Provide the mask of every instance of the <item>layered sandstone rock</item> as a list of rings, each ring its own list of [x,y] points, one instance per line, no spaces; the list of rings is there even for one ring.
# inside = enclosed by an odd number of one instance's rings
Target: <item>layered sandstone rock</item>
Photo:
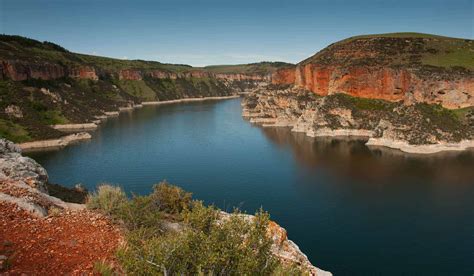
[[[57,64],[51,63],[34,63],[15,61],[1,61],[1,74],[3,79],[10,79],[16,81],[21,81],[29,79],[37,79],[48,80],[60,78],[66,75],[65,71],[63,67]]]
[[[142,72],[138,70],[130,69],[123,69],[125,70],[120,70],[118,75],[120,80],[142,80]]]
[[[73,78],[82,79],[86,79],[97,80],[99,79],[95,69],[93,67],[87,66],[80,66],[82,67],[77,67],[69,68],[68,76]]]
[[[296,71],[295,68],[285,68],[275,71],[271,76],[271,83],[274,84],[279,84],[286,85],[295,84]]]
[[[294,70],[288,69],[280,69],[272,75],[272,84],[293,84],[297,87],[304,88],[319,95],[324,96],[342,92],[353,96],[394,101],[403,101],[407,103],[422,102],[440,104],[447,108],[462,108],[474,105],[474,72],[468,68],[456,67],[437,67],[425,65],[423,59],[431,54],[441,54],[443,43],[458,43],[457,49],[462,46],[465,52],[474,52],[474,43],[468,40],[464,42],[452,39],[424,38],[405,38],[369,37],[365,38],[350,39],[331,45],[310,58],[299,63]]]

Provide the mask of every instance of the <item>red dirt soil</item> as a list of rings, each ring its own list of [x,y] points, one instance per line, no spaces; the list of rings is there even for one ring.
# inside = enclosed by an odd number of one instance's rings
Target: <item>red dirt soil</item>
[[[114,263],[114,254],[117,247],[123,240],[119,228],[102,215],[86,210],[71,212],[63,212],[57,215],[44,218],[37,218],[13,204],[0,202],[0,255],[8,256],[8,267],[3,275],[19,275],[24,273],[28,275],[61,275],[65,274],[74,275],[94,274],[94,264],[102,261],[108,263]]]

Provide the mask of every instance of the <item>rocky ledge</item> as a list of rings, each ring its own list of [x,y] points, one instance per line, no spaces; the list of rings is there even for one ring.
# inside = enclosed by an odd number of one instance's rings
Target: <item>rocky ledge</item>
[[[55,272],[62,274],[76,274],[92,273],[94,264],[98,261],[105,260],[113,260],[114,251],[123,241],[119,226],[113,225],[107,217],[86,209],[84,204],[70,203],[50,195],[49,186],[58,189],[58,185],[48,184],[48,176],[46,170],[31,158],[22,156],[20,147],[5,139],[0,139],[0,211],[9,213],[9,217],[3,216],[0,220],[0,236],[11,239],[17,250],[17,255],[11,268],[5,267],[3,261],[11,257],[2,255],[3,249],[0,244],[0,271],[5,270],[14,273],[41,274]],[[305,254],[301,252],[297,245],[287,238],[287,231],[276,223],[271,221],[268,229],[268,233],[274,242],[271,249],[273,254],[284,263],[296,265],[311,275],[330,275],[332,274],[317,268],[311,264]],[[43,255],[51,259],[46,264],[36,265],[34,254]],[[221,219],[229,218],[230,214],[223,212]],[[252,215],[244,215],[249,219],[253,219]],[[60,187],[65,190],[69,189]]]
[[[307,90],[293,87],[270,86],[266,89],[261,89],[253,93],[248,94],[242,103],[243,111],[242,115],[254,123],[267,127],[289,127],[296,132],[303,132],[312,137],[333,136],[340,136],[349,137],[353,136],[366,137],[370,146],[384,146],[410,153],[429,154],[444,151],[456,151],[465,150],[474,146],[474,108],[468,108],[457,110],[449,110],[437,105],[422,103],[411,104],[374,99],[357,98],[343,93],[336,93],[326,96],[319,96]]]

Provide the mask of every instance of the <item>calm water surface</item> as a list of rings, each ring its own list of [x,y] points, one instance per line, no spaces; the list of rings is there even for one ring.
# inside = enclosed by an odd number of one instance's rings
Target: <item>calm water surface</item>
[[[240,99],[216,102],[205,102],[146,107],[109,120],[95,132],[91,141],[68,147],[63,150],[30,154],[48,170],[51,181],[69,186],[80,182],[93,190],[100,181],[119,184],[129,192],[144,194],[150,192],[152,184],[164,179],[193,192],[194,197],[228,210],[235,205],[251,213],[261,206],[272,214],[272,218],[288,230],[290,238],[295,241],[315,265],[339,275],[474,275],[474,153],[470,152],[419,158],[388,150],[370,150],[360,141],[321,139],[316,140],[282,129],[263,129],[252,125],[241,118]]]

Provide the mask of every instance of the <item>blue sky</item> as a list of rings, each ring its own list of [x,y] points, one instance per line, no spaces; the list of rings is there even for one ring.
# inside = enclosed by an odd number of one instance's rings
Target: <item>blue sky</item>
[[[15,34],[58,43],[71,51],[120,58],[154,60],[171,63],[183,63],[199,66],[213,64],[231,64],[255,62],[263,60],[297,62],[313,54],[331,43],[350,36],[361,34],[408,31],[421,32],[474,39],[474,0],[368,1],[319,1],[217,0],[201,1],[197,0],[111,1],[89,1],[67,0],[63,1],[35,0],[0,0],[0,33]]]

